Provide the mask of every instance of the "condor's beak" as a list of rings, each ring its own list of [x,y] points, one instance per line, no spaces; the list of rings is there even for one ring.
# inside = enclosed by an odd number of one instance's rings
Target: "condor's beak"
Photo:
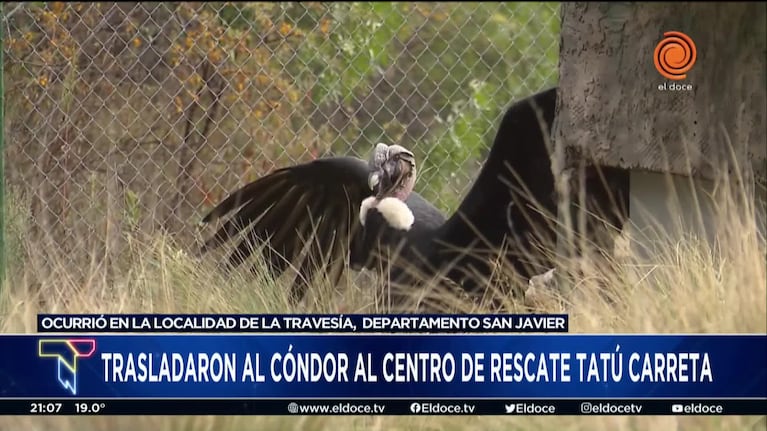
[[[379,142],[369,163],[371,169],[368,178],[368,186],[376,198],[381,199],[388,196],[407,196],[412,190],[415,171],[415,159],[412,153],[399,145],[388,146]]]
[[[395,159],[389,159],[383,164],[384,178],[389,181],[384,181],[390,185],[396,184],[398,181],[402,173],[402,166],[400,161]]]
[[[376,195],[379,199],[390,195],[398,183],[399,182],[401,170],[399,166],[399,162],[395,160],[388,160],[382,165],[381,174],[377,177],[378,181],[378,189]]]
[[[382,167],[382,173],[379,178],[380,182],[379,184],[378,197],[393,196],[400,194],[404,189],[406,196],[412,187],[412,163],[402,156],[390,159],[385,162]]]

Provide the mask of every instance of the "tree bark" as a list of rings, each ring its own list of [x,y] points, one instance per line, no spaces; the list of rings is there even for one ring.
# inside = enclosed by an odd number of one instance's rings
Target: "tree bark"
[[[561,171],[577,166],[582,161],[606,166],[690,175],[712,180],[725,173],[734,171],[733,160],[745,176],[753,172],[760,180],[765,178],[767,98],[767,69],[765,65],[767,6],[761,3],[563,3],[560,62],[560,90],[553,135],[560,157]],[[655,48],[667,31],[680,31],[689,36],[697,47],[697,60],[684,80],[669,80],[659,73],[653,60]],[[664,84],[692,85],[689,91],[675,91],[658,89]]]

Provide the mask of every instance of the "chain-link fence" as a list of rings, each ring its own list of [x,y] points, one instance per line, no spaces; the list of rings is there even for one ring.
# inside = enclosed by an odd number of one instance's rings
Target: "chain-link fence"
[[[119,244],[127,232],[153,233],[166,231],[187,239],[196,237],[198,219],[230,191],[279,167],[333,154],[367,157],[376,142],[398,143],[415,151],[419,165],[418,190],[445,211],[452,211],[463,196],[484,159],[502,113],[512,101],[556,83],[559,31],[558,3],[524,3],[98,3],[31,2],[4,4],[6,178],[13,204],[28,207],[29,234],[49,239],[72,263],[111,244]]]

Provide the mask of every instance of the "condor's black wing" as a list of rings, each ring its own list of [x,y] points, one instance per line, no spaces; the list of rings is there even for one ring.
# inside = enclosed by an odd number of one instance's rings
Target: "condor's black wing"
[[[517,102],[508,109],[503,118],[486,161],[473,185],[457,210],[436,234],[435,241],[439,243],[434,250],[441,256],[431,256],[437,262],[452,260],[462,266],[475,266],[474,270],[487,273],[486,261],[477,255],[480,249],[489,251],[499,249],[507,238],[511,238],[515,248],[524,247],[531,235],[543,242],[553,239],[554,232],[546,221],[557,212],[554,194],[554,184],[546,138],[554,119],[557,89],[551,88]],[[524,272],[525,268],[514,262],[517,269]],[[511,254],[524,251],[518,249]],[[456,275],[450,278],[464,278]]]
[[[298,300],[304,295],[307,284],[318,272],[325,272],[335,283],[340,279],[346,259],[353,265],[366,260],[367,251],[357,245],[361,240],[359,217],[360,203],[372,193],[368,185],[368,163],[352,156],[319,159],[306,163],[277,170],[235,191],[203,218],[203,224],[230,215],[215,234],[202,247],[202,253],[217,247],[242,233],[246,233],[229,257],[229,265],[236,268],[262,246],[264,258],[275,276],[281,275],[290,265],[299,273],[293,289],[293,299]]]

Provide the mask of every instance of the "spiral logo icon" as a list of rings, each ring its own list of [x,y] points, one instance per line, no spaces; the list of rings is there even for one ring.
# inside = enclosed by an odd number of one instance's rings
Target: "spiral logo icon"
[[[657,45],[654,52],[654,63],[656,68],[661,75],[671,80],[681,80],[686,78],[686,73],[694,66],[697,56],[697,51],[696,46],[690,37],[681,32],[675,31],[664,32],[664,38]]]
[[[298,413],[299,409],[298,403],[292,402],[290,404],[289,402],[287,409],[289,413],[294,414]]]

